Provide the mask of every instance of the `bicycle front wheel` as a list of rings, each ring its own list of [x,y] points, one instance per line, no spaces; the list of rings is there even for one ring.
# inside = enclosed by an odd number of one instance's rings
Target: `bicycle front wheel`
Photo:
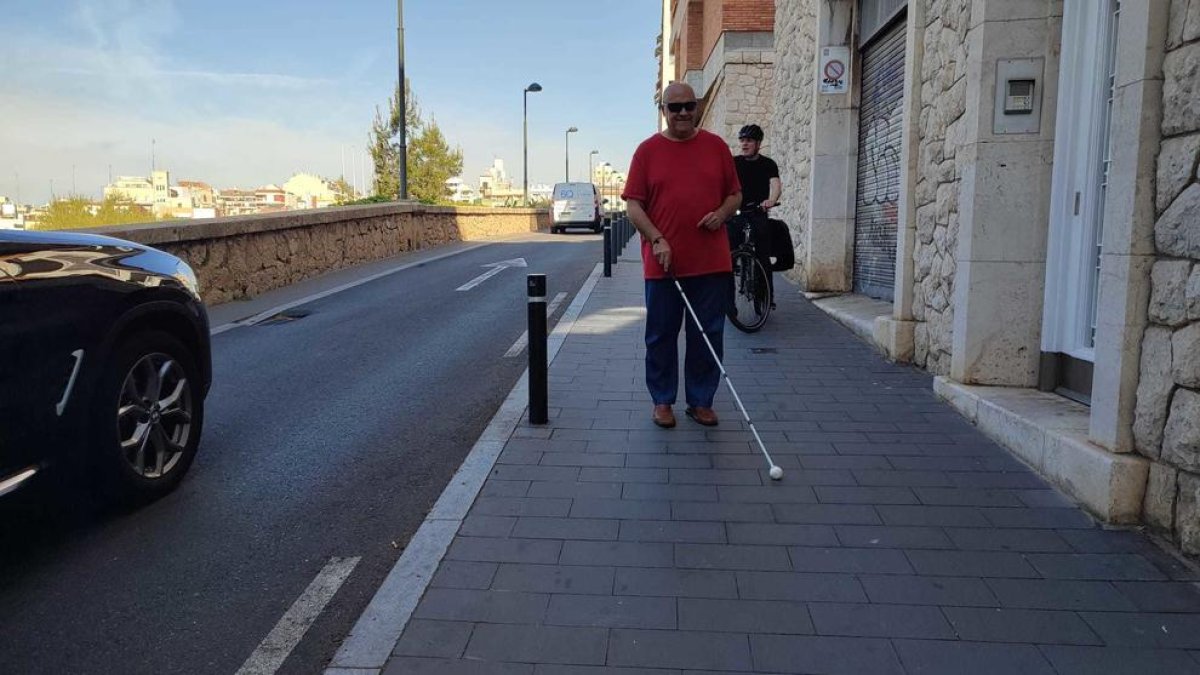
[[[760,261],[748,251],[738,251],[733,258],[734,303],[727,315],[735,327],[744,332],[751,333],[760,330],[765,323],[771,310],[768,283],[767,271]]]

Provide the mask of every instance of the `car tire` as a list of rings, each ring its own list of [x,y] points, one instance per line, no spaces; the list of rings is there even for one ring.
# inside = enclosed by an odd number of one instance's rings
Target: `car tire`
[[[102,481],[98,486],[102,494],[120,502],[143,503],[162,497],[176,488],[190,467],[198,448],[203,421],[204,394],[192,352],[171,334],[157,331],[135,333],[122,341],[106,364],[93,397],[88,438],[95,440],[91,460]]]

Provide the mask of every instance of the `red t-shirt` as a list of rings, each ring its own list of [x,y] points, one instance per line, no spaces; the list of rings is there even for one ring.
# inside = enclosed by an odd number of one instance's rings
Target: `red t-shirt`
[[[690,140],[673,141],[660,133],[642,142],[634,153],[622,199],[640,201],[652,222],[665,238],[672,251],[672,271],[679,277],[693,276],[731,271],[731,256],[725,226],[713,231],[698,226],[705,215],[718,209],[726,198],[741,191],[730,149],[718,136],[700,129]],[[652,252],[651,243],[643,237],[642,254],[645,279],[659,279],[667,276]]]

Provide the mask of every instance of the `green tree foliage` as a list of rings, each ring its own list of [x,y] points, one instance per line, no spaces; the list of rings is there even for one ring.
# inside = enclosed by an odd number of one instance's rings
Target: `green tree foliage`
[[[333,191],[336,195],[336,204],[341,205],[354,201],[356,197],[355,191],[352,185],[346,179],[343,175],[330,183]]]
[[[422,121],[415,98],[411,92],[411,83],[406,78],[405,85],[406,104],[405,124],[407,139],[409,197],[428,203],[445,202],[447,195],[444,181],[462,172],[462,153],[460,149],[451,149],[435,120],[426,123]],[[397,88],[396,95],[388,99],[388,112],[386,117],[378,107],[369,137],[369,149],[375,169],[374,196],[395,199],[399,196],[399,137],[401,118]]]
[[[145,209],[117,196],[109,196],[98,205],[83,196],[73,195],[64,199],[57,200],[50,205],[46,213],[37,223],[37,230],[57,230],[87,228],[112,225],[121,225],[151,222],[157,220]]]
[[[462,172],[463,158],[461,149],[451,149],[435,120],[431,119],[427,124],[422,124],[420,131],[410,144],[408,149],[409,161],[409,171],[408,178],[410,197],[426,203],[445,202],[448,195],[446,181],[450,178],[458,175]]]

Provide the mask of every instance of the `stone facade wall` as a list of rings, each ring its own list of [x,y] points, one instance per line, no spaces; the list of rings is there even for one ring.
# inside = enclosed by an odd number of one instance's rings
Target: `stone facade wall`
[[[772,94],[774,74],[774,53],[770,51],[752,51],[746,50],[729,52],[719,80],[711,91],[711,98],[706,100],[704,117],[701,126],[726,140],[732,151],[741,152],[737,140],[737,133],[743,125],[753,123],[761,125],[766,135],[766,142],[762,152],[769,154],[771,143],[771,122],[774,105]]]
[[[956,269],[956,250],[959,225],[959,184],[966,155],[963,149],[968,39],[972,4],[970,0],[928,0],[927,25],[917,29],[923,33],[923,57],[920,66],[921,92],[915,202],[917,240],[914,247],[913,319],[917,322],[914,331],[915,363],[938,375],[947,375],[950,369],[953,316],[953,286]]]
[[[805,252],[810,216],[812,144],[812,132],[816,87],[812,78],[816,74],[817,12],[816,0],[789,0],[777,4],[775,26],[776,44],[775,51],[776,71],[784,74],[774,84],[773,116],[768,139],[768,153],[778,164],[783,186],[782,203],[775,211],[776,216],[790,225],[796,250],[796,267],[786,274],[804,287],[807,276],[804,268]]]
[[[1172,0],[1164,65],[1162,140],[1157,169],[1155,241],[1157,256],[1151,275],[1151,294],[1148,312],[1149,324],[1143,338],[1134,430],[1135,448],[1153,461],[1144,509],[1147,524],[1171,536],[1187,554],[1200,554],[1200,0]]]
[[[181,257],[196,271],[204,300],[211,305],[247,298],[330,271],[456,241],[469,241],[536,231],[549,226],[549,213],[541,210],[437,207],[407,204],[383,204],[209,220],[182,225],[157,224],[93,230],[98,233],[144,243]]]

